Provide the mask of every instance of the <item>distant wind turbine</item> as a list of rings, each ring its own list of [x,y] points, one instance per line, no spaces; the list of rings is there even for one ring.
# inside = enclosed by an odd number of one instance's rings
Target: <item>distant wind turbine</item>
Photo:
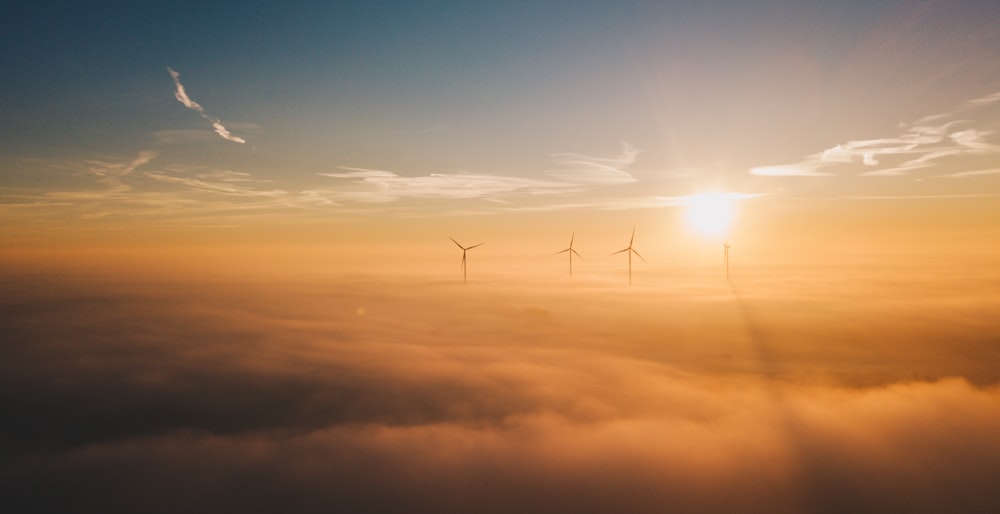
[[[628,256],[628,267],[629,285],[631,285],[631,263],[632,261],[631,256],[633,253],[642,260],[646,262],[644,258],[633,248],[633,244],[635,233],[635,227],[633,230],[628,247],[619,251],[612,253],[611,255],[627,252]]]
[[[571,240],[568,248],[557,252],[554,254],[557,255],[563,253],[568,253],[569,257],[569,270],[571,277],[573,273],[572,266],[572,258],[574,254],[578,257],[582,259],[582,257],[573,247],[573,243],[575,236],[575,232],[571,236]]]
[[[724,261],[727,281],[729,278],[729,252],[730,246],[727,239],[724,245]]]
[[[462,256],[461,267],[463,271],[463,282],[467,284],[467,263],[466,252],[471,249],[481,246],[486,243],[480,243],[472,246],[466,247],[463,246],[454,239],[449,236],[449,237],[463,252]]]

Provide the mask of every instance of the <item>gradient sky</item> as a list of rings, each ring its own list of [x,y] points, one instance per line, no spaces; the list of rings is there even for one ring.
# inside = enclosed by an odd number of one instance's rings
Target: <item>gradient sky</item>
[[[0,496],[18,512],[998,512],[1000,460],[1000,3],[993,1],[172,2],[23,3],[0,14],[0,361]],[[693,226],[733,206],[732,225],[708,235]],[[470,246],[468,285],[462,283],[461,252],[448,237]],[[641,259],[617,255],[633,232]],[[564,250],[571,240],[580,256],[569,275]],[[731,245],[731,275],[722,265],[725,242]]]
[[[235,241],[327,240],[362,246],[369,231],[397,236],[496,240],[515,246],[505,229],[547,241],[588,224],[595,248],[618,247],[634,224],[646,235],[676,239],[674,217],[684,196],[705,191],[730,192],[743,200],[732,238],[746,248],[786,227],[835,235],[882,229],[889,235],[921,226],[995,234],[1000,183],[1000,7],[994,2],[382,2],[261,2],[26,4],[7,9],[2,22],[4,115],[0,119],[0,210],[6,220],[1,233],[17,247]]]

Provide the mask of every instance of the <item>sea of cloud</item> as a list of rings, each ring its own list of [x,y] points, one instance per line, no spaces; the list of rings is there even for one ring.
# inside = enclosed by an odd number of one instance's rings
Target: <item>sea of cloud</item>
[[[994,512],[1000,505],[1000,365],[1000,299],[997,276],[965,271],[764,272],[725,280],[666,271],[633,288],[605,281],[523,282],[485,279],[468,284],[417,277],[317,276],[224,277],[14,269],[0,272],[0,493],[17,512],[667,512],[765,511],[770,512]]]

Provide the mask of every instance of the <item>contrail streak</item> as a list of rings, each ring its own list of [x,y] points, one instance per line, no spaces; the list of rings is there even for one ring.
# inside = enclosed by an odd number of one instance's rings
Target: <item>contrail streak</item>
[[[246,143],[245,139],[232,135],[226,127],[222,124],[221,120],[207,113],[201,105],[189,97],[183,85],[179,80],[179,73],[168,66],[167,69],[173,80],[175,85],[175,98],[184,106],[199,113],[205,120],[211,123],[214,131],[221,137],[230,141],[242,144]]]

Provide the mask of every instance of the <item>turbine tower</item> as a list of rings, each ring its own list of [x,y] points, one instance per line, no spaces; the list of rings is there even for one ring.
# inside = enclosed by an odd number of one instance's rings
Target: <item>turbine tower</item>
[[[724,245],[724,262],[726,274],[727,282],[729,279],[729,252],[730,246],[727,239]]]
[[[573,275],[572,266],[572,258],[575,253],[578,257],[582,259],[582,257],[573,247],[573,243],[575,236],[575,232],[571,236],[571,240],[568,248],[557,252],[553,255],[557,255],[563,253],[568,253],[569,257],[569,272],[572,277],[572,273]]]
[[[461,267],[463,271],[463,282],[467,284],[467,260],[466,255],[467,251],[471,249],[476,247],[481,246],[486,243],[480,243],[472,246],[466,247],[463,246],[454,239],[449,236],[449,237],[463,252],[462,256]]]
[[[633,248],[633,244],[635,232],[635,226],[633,230],[628,247],[619,251],[612,253],[611,255],[627,252],[628,256],[628,270],[629,284],[631,287],[631,265],[632,261],[631,256],[634,253],[638,257],[644,262],[648,262]]]

